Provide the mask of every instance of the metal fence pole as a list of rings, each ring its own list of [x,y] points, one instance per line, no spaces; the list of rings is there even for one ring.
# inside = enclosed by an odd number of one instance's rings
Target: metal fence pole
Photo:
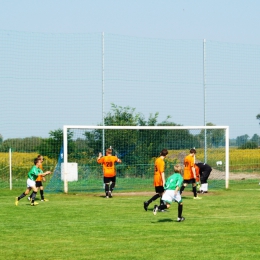
[[[104,60],[105,62],[104,57],[105,52],[104,35],[104,31],[102,34],[102,124],[104,127],[104,89],[105,85],[104,78]],[[102,151],[103,149],[102,153],[104,156],[105,152],[105,132],[103,131],[105,131],[103,128],[102,133],[103,136],[102,141]]]
[[[208,125],[207,124],[206,113],[206,39],[204,39],[203,42],[203,82],[204,100],[204,126]],[[207,160],[207,129],[205,129],[204,132],[204,161],[206,164]]]

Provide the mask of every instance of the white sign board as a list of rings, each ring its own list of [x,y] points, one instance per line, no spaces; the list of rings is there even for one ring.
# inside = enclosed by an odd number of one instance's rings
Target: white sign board
[[[68,182],[77,181],[78,181],[78,164],[76,163],[67,163],[67,174],[66,179]],[[64,181],[64,163],[61,163],[61,180]]]

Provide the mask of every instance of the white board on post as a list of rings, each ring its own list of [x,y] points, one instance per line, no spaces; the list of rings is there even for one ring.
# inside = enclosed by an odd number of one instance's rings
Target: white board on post
[[[78,181],[78,164],[76,163],[67,163],[67,174],[66,179],[68,182],[77,181]],[[63,182],[65,178],[64,177],[64,163],[61,163],[61,179]]]

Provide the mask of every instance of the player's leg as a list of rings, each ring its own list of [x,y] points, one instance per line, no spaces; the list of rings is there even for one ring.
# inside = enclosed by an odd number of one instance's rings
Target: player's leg
[[[24,191],[26,192],[24,192],[19,196],[15,198],[15,205],[18,206],[19,200],[20,200],[26,196],[28,193],[29,195],[29,193],[31,189],[30,187],[26,187],[28,188]]]
[[[203,172],[203,185],[202,189],[204,193],[207,193],[208,191],[208,182],[207,181],[211,172],[211,170]]]
[[[182,215],[183,209],[183,205],[182,200],[179,204],[178,202],[178,216],[177,221],[180,222],[184,221],[185,219]]]
[[[162,212],[166,210],[166,209],[170,207],[170,204],[168,202],[164,202],[163,200],[162,204],[158,205],[160,206],[155,205],[153,210],[153,214],[156,215],[157,213],[157,211],[161,211]]]
[[[41,201],[45,201],[44,194],[43,186],[40,186],[40,191]]]
[[[201,184],[200,189],[200,193],[202,193],[203,194],[205,190],[205,182],[206,184],[205,172],[202,172],[200,176]]]
[[[192,190],[195,198],[196,196],[197,198],[197,189],[196,184],[192,183]]]
[[[181,195],[179,191],[176,193],[174,193],[174,198],[173,196],[174,201],[178,203],[178,216],[177,221],[180,222],[184,221],[186,219],[182,216],[183,208],[183,204]]]
[[[167,190],[162,194],[161,203],[158,208],[159,211],[163,211],[169,208],[170,208],[171,204],[171,203],[173,200],[174,195],[174,191],[172,190]]]
[[[31,206],[34,206],[38,204],[38,203],[35,202],[35,199],[37,194],[38,188],[35,186],[31,186],[32,190],[33,190],[31,198]]]
[[[165,191],[163,186],[160,186],[160,191],[159,189],[160,193],[159,191],[160,199],[160,205],[164,206],[165,204],[163,200],[162,201],[162,197]],[[165,209],[161,208],[163,209],[159,209],[159,211],[165,211]]]
[[[30,202],[32,194],[33,193],[32,191],[31,196],[30,194],[27,198]]]
[[[147,212],[147,209],[150,203],[151,203],[161,197],[161,195],[164,191],[164,190],[163,186],[155,186],[155,190],[156,194],[148,200],[144,202],[144,208]]]
[[[105,194],[106,198],[109,198],[109,190],[110,186],[109,188],[110,184],[110,179],[108,177],[104,177],[104,181],[103,179],[105,186],[104,184]]]
[[[25,191],[26,192],[24,192],[18,197],[16,197],[15,201],[15,205],[17,206],[20,199],[24,198],[27,194],[28,195],[32,188],[32,186],[35,186],[35,181],[28,179],[27,180],[27,187]]]
[[[39,190],[40,189],[41,202],[42,201],[48,201],[48,200],[44,198],[44,188],[42,184],[42,181],[38,181],[40,182],[36,182],[36,186]]]
[[[194,199],[201,199],[201,197],[198,197],[197,192],[197,190],[196,179],[191,179],[190,181],[192,185],[192,189],[194,197]]]
[[[156,193],[158,194],[156,194],[148,200],[144,202],[144,209],[147,211],[149,204],[153,201],[158,200],[156,199],[160,198],[160,194]]]
[[[115,187],[116,181],[116,176],[110,178],[111,183],[109,189],[109,198],[112,198],[112,193]]]
[[[33,189],[31,194],[32,195],[30,195],[27,197],[29,201],[31,200],[33,192]],[[37,181],[35,182],[36,184],[36,188],[37,186]]]
[[[182,186],[180,190],[180,194],[182,194],[182,193],[188,184],[187,180],[184,180]]]
[[[209,173],[205,171],[201,173],[201,183],[200,192],[202,193],[207,192],[207,179],[209,175]]]
[[[42,184],[41,181],[35,181],[35,186],[37,190],[37,193]],[[32,200],[33,195],[34,191],[34,189],[31,190],[33,190],[31,194],[30,199]],[[36,194],[34,194],[34,201],[36,197]]]

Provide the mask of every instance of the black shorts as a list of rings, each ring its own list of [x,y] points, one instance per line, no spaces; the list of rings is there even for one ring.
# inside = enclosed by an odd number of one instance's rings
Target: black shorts
[[[191,184],[196,183],[196,179],[194,177],[193,179],[185,180],[184,178],[183,184]]]
[[[112,176],[114,177],[104,177],[103,181],[105,182],[103,183],[107,183],[114,182],[115,184],[116,180],[116,176]]]
[[[164,187],[162,186],[155,186],[155,192],[158,193],[163,193],[164,191]]]
[[[42,183],[42,181],[36,181],[35,184],[36,182],[36,187],[40,187],[43,186]]]

